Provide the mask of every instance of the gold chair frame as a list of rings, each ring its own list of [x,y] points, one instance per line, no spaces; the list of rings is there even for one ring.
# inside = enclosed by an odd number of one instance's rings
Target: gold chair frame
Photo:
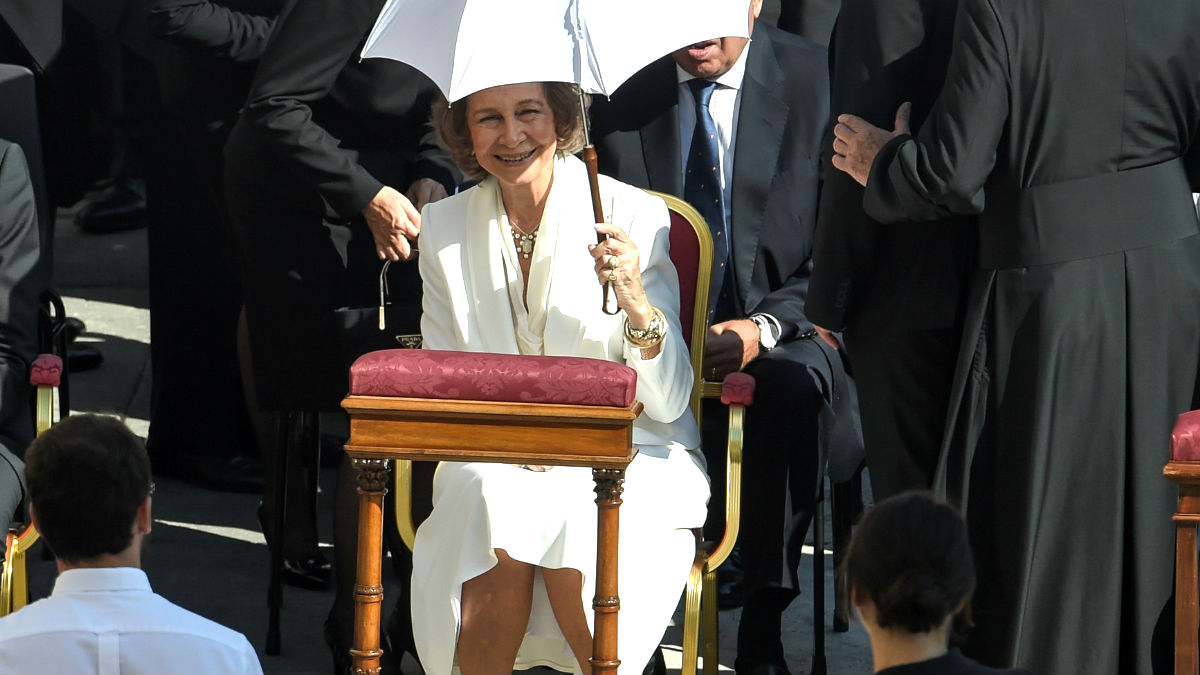
[[[730,405],[726,453],[725,514],[725,529],[720,541],[711,542],[698,539],[696,558],[689,575],[685,592],[685,613],[683,631],[681,675],[695,675],[697,671],[697,657],[702,655],[704,675],[716,675],[719,660],[718,613],[716,589],[716,572],[733,550],[740,530],[740,507],[744,414],[743,405]],[[707,332],[707,313],[714,252],[710,229],[700,213],[688,203],[672,195],[648,191],[664,200],[670,210],[682,216],[692,227],[698,243],[697,277],[693,311],[690,346],[693,369],[697,375],[693,389],[691,405],[698,424],[702,424],[702,400],[721,398],[722,382],[703,379],[702,363]]]

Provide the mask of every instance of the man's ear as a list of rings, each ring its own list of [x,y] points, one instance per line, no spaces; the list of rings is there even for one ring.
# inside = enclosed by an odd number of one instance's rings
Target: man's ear
[[[150,534],[152,528],[151,497],[147,495],[139,505],[137,509],[135,521],[138,532],[144,535]]]
[[[851,585],[850,596],[851,601],[855,606],[860,607],[870,600],[866,591],[861,587],[857,585]]]

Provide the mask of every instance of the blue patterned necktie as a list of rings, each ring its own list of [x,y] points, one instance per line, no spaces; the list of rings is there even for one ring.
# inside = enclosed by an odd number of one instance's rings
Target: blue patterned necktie
[[[730,255],[730,248],[725,206],[722,192],[717,130],[709,109],[709,102],[717,84],[713,81],[698,78],[688,81],[696,104],[696,120],[686,167],[684,185],[684,199],[698,210],[707,222],[711,232],[714,244],[713,272],[708,307],[708,323],[726,318],[718,310],[729,304],[729,294],[726,285],[726,270]]]

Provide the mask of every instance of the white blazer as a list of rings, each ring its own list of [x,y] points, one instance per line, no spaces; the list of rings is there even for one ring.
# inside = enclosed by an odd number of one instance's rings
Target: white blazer
[[[694,377],[679,323],[679,290],[676,270],[669,258],[669,215],[662,200],[605,176],[600,176],[601,199],[614,223],[626,231],[638,249],[643,283],[649,301],[664,313],[670,328],[658,356],[645,360],[623,340],[624,311],[610,317],[601,310],[602,293],[587,246],[596,242],[588,179],[584,164],[574,156],[555,160],[551,197],[557,205],[554,222],[543,222],[542,228],[557,227],[543,348],[546,355],[588,357],[623,362],[637,371],[637,398],[645,408],[634,424],[634,444],[698,448],[700,436],[688,404]],[[513,280],[504,263],[504,237],[511,236],[499,215],[499,183],[491,177],[465,192],[425,206],[418,244],[423,290],[422,332],[424,348],[519,354],[508,284],[521,284],[519,272]]]

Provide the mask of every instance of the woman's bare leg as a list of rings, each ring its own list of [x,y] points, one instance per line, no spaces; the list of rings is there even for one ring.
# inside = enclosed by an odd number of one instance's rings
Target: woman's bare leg
[[[486,573],[464,582],[462,589],[462,623],[457,649],[459,667],[463,675],[493,675],[511,672],[526,630],[532,606],[534,565],[512,560],[503,549],[496,549],[498,564]]]
[[[582,574],[577,570],[569,568],[553,569],[541,568],[549,600],[557,622],[576,658],[584,675],[590,675],[591,668],[589,659],[592,653],[592,636],[587,624],[585,610],[581,594],[582,586]]]

